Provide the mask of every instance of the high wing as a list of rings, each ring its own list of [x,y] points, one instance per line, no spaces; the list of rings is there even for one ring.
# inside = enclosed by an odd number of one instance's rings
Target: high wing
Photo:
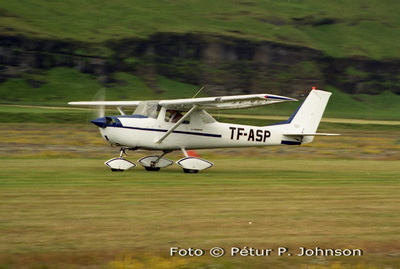
[[[70,105],[83,106],[93,106],[97,107],[101,110],[104,110],[105,105],[106,106],[111,106],[116,107],[121,114],[121,115],[125,115],[124,107],[136,107],[142,102],[140,101],[79,101],[77,102],[71,102],[67,103]]]
[[[163,100],[158,101],[159,105],[171,109],[184,110],[189,110],[195,106],[199,109],[215,109],[219,110],[226,109],[234,109],[251,107],[288,101],[298,101],[295,99],[278,95],[266,94],[251,94],[247,95],[242,95],[226,96],[216,97],[194,98],[183,99]],[[81,102],[69,102],[70,105],[87,106],[111,106],[123,108],[124,107],[137,107],[141,101],[83,101]]]
[[[105,106],[124,107],[134,107],[138,106],[141,101],[80,101],[76,102],[71,102],[67,103],[70,105],[85,106]]]
[[[159,104],[171,109],[186,110],[191,109],[195,105],[197,105],[198,109],[219,109],[217,110],[226,109],[233,109],[244,108],[288,101],[298,101],[292,98],[282,96],[267,94],[251,94],[247,95],[238,95],[232,96],[212,97],[198,98],[186,99],[162,100]]]

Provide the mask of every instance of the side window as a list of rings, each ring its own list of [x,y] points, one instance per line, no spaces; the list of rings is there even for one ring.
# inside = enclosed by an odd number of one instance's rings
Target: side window
[[[167,109],[166,112],[165,117],[165,121],[168,122],[175,123],[179,121],[186,113],[186,112],[179,111],[170,109]],[[190,122],[189,117],[182,122],[184,124],[189,124]]]

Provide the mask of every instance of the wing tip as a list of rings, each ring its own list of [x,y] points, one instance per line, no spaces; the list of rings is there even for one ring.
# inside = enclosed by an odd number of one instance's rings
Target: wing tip
[[[286,101],[298,101],[298,100],[293,98],[282,96],[274,95],[270,95],[266,94],[268,95],[264,95],[264,99],[272,99]]]

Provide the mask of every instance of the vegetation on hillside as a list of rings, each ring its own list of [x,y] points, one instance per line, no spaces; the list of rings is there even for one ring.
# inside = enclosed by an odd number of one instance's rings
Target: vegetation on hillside
[[[35,88],[29,85],[29,78],[13,78],[2,84],[0,88],[1,101],[0,114],[6,122],[22,122],[26,121],[41,122],[66,122],[79,120],[86,121],[87,111],[83,110],[47,109],[6,106],[12,104],[42,106],[54,106],[65,107],[69,101],[92,100],[102,86],[95,78],[87,74],[83,74],[74,69],[62,68],[56,68],[47,71],[39,78],[43,80],[43,86]],[[398,103],[400,103],[400,96],[390,92],[384,92],[379,95],[372,95],[360,94],[352,95],[344,93],[330,86],[326,90],[333,92],[324,117],[371,119],[388,120],[400,120],[400,115],[398,111]],[[117,73],[116,80],[112,86],[106,89],[107,100],[145,100],[187,98],[193,97],[199,89],[197,86],[172,80],[164,77],[158,77],[157,82],[159,92],[157,93],[147,85],[140,77],[125,73]],[[300,105],[299,101],[280,104],[271,105],[236,111],[224,111],[224,113],[270,115],[283,116],[288,117]],[[302,101],[306,96],[290,96]],[[118,114],[117,110],[111,110],[109,114]],[[206,96],[203,91],[197,97]],[[274,93],[272,88],[265,93]],[[308,94],[308,89],[304,89],[304,94]]]
[[[377,59],[388,58],[400,58],[400,52],[397,45],[400,40],[398,33],[400,21],[398,14],[400,3],[395,0],[356,0],[349,2],[344,0],[336,1],[301,0],[249,0],[245,1],[233,0],[221,0],[217,1],[203,0],[188,1],[184,0],[162,1],[154,0],[142,1],[138,0],[100,1],[57,1],[35,0],[15,1],[5,0],[0,9],[0,30],[3,35],[20,35],[39,38],[73,40],[94,43],[101,43],[108,40],[146,37],[158,32],[181,33],[197,32],[238,37],[243,39],[266,40],[309,47],[324,51],[328,55],[337,57],[350,56],[364,56]]]
[[[400,58],[398,27],[400,21],[397,12],[398,1],[388,0],[380,1],[366,0],[321,2],[316,0],[264,1],[254,0],[186,1],[182,0],[166,1],[133,1],[121,0],[116,2],[98,1],[67,1],[62,2],[26,0],[22,2],[5,1],[0,9],[0,28],[3,36],[23,36],[36,39],[65,41],[75,43],[83,42],[92,45],[82,48],[82,56],[90,48],[98,48],[91,53],[106,55],[110,52],[109,41],[148,37],[159,32],[180,33],[200,33],[222,35],[251,40],[265,40],[303,46],[320,50],[327,55],[336,57],[357,56],[380,59],[385,58]],[[70,68],[52,66],[39,69],[24,70],[25,62],[0,64],[0,70],[6,74],[0,82],[1,104],[12,104],[64,106],[70,100],[91,100],[98,90],[107,86],[107,100],[191,98],[201,86],[175,81],[183,77],[172,76],[166,78],[150,68],[172,70],[179,75],[190,76],[190,72],[197,72],[199,68],[187,69],[198,64],[191,59],[173,60],[168,63],[147,61],[146,55],[141,58],[126,58],[122,54],[121,64],[126,65],[129,71],[112,73],[106,84],[98,83],[100,79],[89,72]],[[326,113],[329,117],[398,120],[397,106],[400,97],[393,93],[398,79],[377,73],[388,69],[373,70],[374,63],[358,68],[360,64],[356,62],[343,69],[344,74],[327,76],[343,85],[350,81],[352,86],[364,86],[364,91],[380,95],[343,94],[340,87],[327,86],[334,84],[325,81],[323,87],[334,92]],[[300,62],[288,69],[289,61],[278,70],[268,71],[273,79],[261,76],[252,78],[248,73],[255,72],[247,60],[230,65],[244,67],[235,71],[226,63],[204,66],[214,78],[211,82],[223,85],[228,81],[239,79],[238,85],[244,84],[240,80],[253,80],[260,84],[259,90],[274,94],[288,84],[297,84],[310,78],[324,80],[319,64],[309,61]],[[244,112],[254,114],[289,115],[298,104],[288,104],[255,109]],[[12,122],[18,119],[10,116],[9,108],[5,107],[0,110]],[[63,57],[61,47],[58,56],[45,58],[47,62],[57,61],[57,57]],[[30,49],[13,47],[13,57],[18,57],[19,50]],[[35,56],[36,62],[47,54],[45,50]],[[118,52],[114,51],[109,61],[113,63]],[[229,75],[236,72],[244,75],[237,78]],[[79,44],[71,57],[80,53]],[[50,120],[46,114],[39,122]]]

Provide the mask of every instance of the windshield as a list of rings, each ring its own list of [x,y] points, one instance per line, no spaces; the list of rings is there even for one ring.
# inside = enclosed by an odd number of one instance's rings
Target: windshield
[[[133,113],[133,115],[139,115],[148,117],[156,119],[160,110],[161,106],[158,105],[159,102],[157,101],[141,101]]]

